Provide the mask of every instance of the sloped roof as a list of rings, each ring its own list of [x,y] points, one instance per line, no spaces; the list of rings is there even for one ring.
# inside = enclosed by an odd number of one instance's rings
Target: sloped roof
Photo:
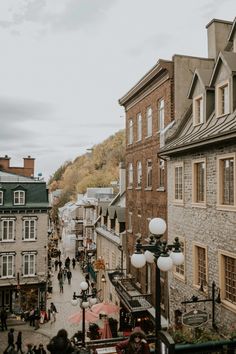
[[[115,214],[116,208],[115,206],[109,206],[108,209],[108,214],[110,219],[114,219],[115,218]]]
[[[212,74],[212,70],[214,65],[214,61],[212,61],[212,69],[196,69],[193,76],[189,91],[187,97],[191,99],[197,82],[199,80],[202,86],[206,88],[209,88],[209,85]]]
[[[232,113],[219,118],[216,117],[214,111],[206,122],[200,125],[194,126],[192,114],[187,117],[185,122],[181,124],[181,129],[176,130],[175,134],[170,137],[165,147],[161,149],[159,155],[162,156],[168,156],[177,154],[181,152],[205,146],[219,142],[228,141],[236,138],[236,110]]]
[[[228,41],[233,41],[234,31],[235,33],[236,27],[236,16],[233,22],[231,30],[229,34]]]
[[[116,209],[117,219],[119,223],[124,222],[125,222],[125,212],[126,208],[124,207],[117,207]]]
[[[234,52],[227,52],[223,51],[225,52],[220,52],[217,59],[212,75],[210,82],[210,86],[213,86],[217,75],[219,70],[219,68],[222,64],[223,63],[225,65],[229,72],[234,73],[236,73],[236,53]]]

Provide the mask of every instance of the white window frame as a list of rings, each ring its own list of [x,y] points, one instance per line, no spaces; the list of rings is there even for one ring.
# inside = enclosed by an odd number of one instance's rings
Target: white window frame
[[[152,182],[153,184],[152,178],[153,180],[153,171],[152,160],[150,159],[148,159],[146,163],[146,188],[148,188],[148,189],[152,188]]]
[[[163,98],[158,101],[158,131],[160,132],[164,130],[165,118],[165,103]]]
[[[4,194],[3,191],[0,191],[0,205],[3,205],[4,198]]]
[[[145,137],[149,137],[152,136],[152,108],[150,107],[148,107],[146,111],[147,128],[147,136]]]
[[[227,257],[231,258],[235,260],[236,258],[236,254],[226,251],[222,250],[219,250],[218,252],[219,266],[219,286],[221,290],[221,300],[223,305],[233,311],[236,312],[236,300],[235,302],[231,302],[228,298],[227,300],[226,290],[226,286],[225,261],[225,257]]]
[[[173,169],[174,179],[173,177],[174,187],[174,202],[177,203],[183,204],[184,196],[184,166],[183,162],[179,163],[174,164]],[[180,174],[180,168],[182,172]]]
[[[5,254],[1,253],[3,254],[0,254],[1,262],[1,277],[2,279],[9,278],[14,278],[14,273],[15,259],[15,255],[10,253],[8,255],[7,253]],[[4,262],[6,265],[6,272],[5,276],[3,273],[4,269]],[[3,261],[6,259],[6,262]],[[10,260],[11,258],[11,262]]]
[[[1,242],[14,242],[15,240],[15,218],[1,218],[1,232],[0,237]]]
[[[23,221],[23,240],[26,241],[32,241],[36,240],[36,228],[37,222],[36,218],[24,218]],[[30,225],[27,225],[28,224]]]
[[[163,191],[165,187],[165,161],[163,159],[159,159],[158,162],[159,166],[158,164],[158,189],[159,191]]]
[[[226,154],[218,156],[217,157],[217,208],[220,209],[231,210],[235,210],[236,208],[236,153],[228,153],[230,154]],[[227,160],[233,160],[233,181],[232,185],[233,191],[233,203],[226,204],[223,200],[224,196],[224,167],[223,162]]]
[[[207,292],[208,288],[207,289],[208,279],[208,257],[207,246],[203,244],[195,242],[193,244],[193,283],[195,288],[200,289],[198,288],[202,285],[203,287],[204,292]],[[205,253],[205,284],[199,284],[201,283],[197,280],[199,280],[199,275],[200,267],[198,255],[198,249],[204,249]]]
[[[138,161],[137,164],[137,187],[140,188],[142,184],[142,165],[141,161]]]
[[[137,116],[137,141],[141,141],[142,139],[142,117],[141,113],[138,113]]]
[[[192,204],[194,204],[194,206],[205,207],[206,205],[206,159],[204,158],[202,159],[198,159],[193,161],[192,164]],[[201,178],[198,173],[198,165],[202,164],[203,163],[205,167],[204,170],[203,180],[202,178],[201,181],[199,181],[204,183],[203,188],[203,196],[204,196],[203,200],[200,200],[199,197],[199,191],[198,186],[199,188],[198,179],[199,177]]]
[[[27,253],[26,251],[23,255],[23,277],[35,276],[36,274],[36,254],[31,252]],[[26,267],[28,263],[28,272],[26,272]]]
[[[133,144],[133,119],[131,119],[133,118],[129,119],[129,136],[128,134],[129,139],[128,144]]]
[[[220,117],[222,116],[230,113],[230,87],[229,80],[226,80],[216,85],[216,104],[215,102],[216,110],[216,117]],[[224,90],[227,88],[227,91]]]
[[[203,123],[204,123],[204,104],[203,95],[199,95],[193,99],[193,109],[194,125],[199,125]]]
[[[129,163],[128,172],[128,187],[131,188],[133,187],[133,164],[131,163]]]
[[[14,205],[25,205],[25,191],[23,190],[16,190],[18,191],[14,191]]]

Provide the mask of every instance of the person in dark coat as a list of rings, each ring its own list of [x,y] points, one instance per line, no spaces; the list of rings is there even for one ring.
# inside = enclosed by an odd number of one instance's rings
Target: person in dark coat
[[[125,352],[127,354],[150,354],[150,349],[148,343],[147,343],[145,334],[141,329],[140,327],[135,327],[128,340],[120,342],[116,345],[116,350],[118,354],[121,354]]]
[[[7,313],[5,309],[3,308],[2,307],[0,315],[1,321],[2,332],[3,330],[4,332],[4,328],[5,330],[9,329],[7,327]]]
[[[23,353],[22,348],[22,333],[23,332],[19,331],[17,337],[16,343],[15,343],[17,347],[16,351],[18,354],[19,350],[21,354]]]
[[[40,343],[38,349],[36,349],[35,353],[38,354],[46,354],[46,350],[44,348],[43,344]]]
[[[72,260],[72,264],[74,270],[75,269],[76,261],[74,257]]]
[[[67,277],[69,286],[71,283],[72,274],[70,270],[70,268],[67,272]]]
[[[60,329],[62,330],[59,330],[56,336],[52,338],[48,345],[47,346],[48,351],[52,354],[69,354],[73,352],[74,350],[74,346],[73,348],[72,344],[68,338],[68,335],[66,330],[64,329]]]
[[[11,328],[8,333],[8,344],[7,348],[6,348],[4,353],[8,353],[8,351],[10,348],[13,349],[15,348],[14,341],[14,330],[15,329]]]

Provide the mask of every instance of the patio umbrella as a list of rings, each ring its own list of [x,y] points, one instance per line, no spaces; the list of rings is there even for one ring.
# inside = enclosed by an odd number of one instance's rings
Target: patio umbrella
[[[99,319],[99,315],[94,312],[93,312],[88,309],[88,310],[85,311],[85,322],[91,322],[93,323],[98,321]],[[68,317],[68,321],[74,324],[79,324],[83,319],[82,310],[73,314]]]
[[[119,311],[119,306],[116,305],[112,303],[105,302],[101,302],[101,303],[96,304],[91,307],[92,311],[93,312],[97,314],[101,314],[99,313],[103,312],[108,315],[114,313],[118,313]]]
[[[112,334],[109,323],[108,319],[105,319],[104,324],[104,326],[102,330],[101,331],[101,339],[105,339],[112,338]]]

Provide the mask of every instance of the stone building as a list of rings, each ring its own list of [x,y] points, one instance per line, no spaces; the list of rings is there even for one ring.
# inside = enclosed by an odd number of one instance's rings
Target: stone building
[[[235,320],[236,310],[236,236],[235,232],[236,200],[236,32],[236,22],[231,22],[219,20],[213,20],[207,25],[208,35],[208,53],[212,61],[208,71],[196,67],[189,88],[188,97],[191,101],[191,108],[173,127],[168,133],[165,147],[161,149],[160,156],[168,161],[168,237],[171,242],[177,235],[181,240],[185,256],[185,261],[184,265],[176,267],[169,281],[170,287],[169,295],[171,314],[171,318],[176,325],[180,325],[180,316],[185,311],[191,310],[193,306],[201,310],[206,309],[211,314],[212,302],[195,303],[184,306],[181,302],[192,299],[212,299],[212,283],[216,284],[216,300],[221,299],[221,303],[215,302],[215,324],[219,327],[229,328]]]
[[[22,176],[6,172],[0,171],[0,308],[4,307],[10,312],[18,314],[29,309],[33,306],[45,310],[46,308],[46,286],[48,270],[47,265],[48,221],[48,211],[49,207],[48,198],[48,193],[45,182]]]

